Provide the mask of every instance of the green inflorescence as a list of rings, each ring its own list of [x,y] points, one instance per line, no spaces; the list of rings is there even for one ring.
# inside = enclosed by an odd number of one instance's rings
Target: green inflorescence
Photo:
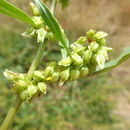
[[[60,87],[61,86],[67,81],[73,81],[86,76],[95,72],[96,70],[96,66],[99,66],[100,69],[103,69],[105,64],[108,59],[108,52],[112,50],[112,48],[107,47],[106,44],[106,39],[107,35],[106,33],[101,31],[97,32],[95,30],[91,30],[86,33],[86,36],[81,37],[76,40],[75,42],[70,45],[70,49],[71,55],[63,58],[57,63],[58,62],[53,62],[43,70],[35,70],[31,78],[31,80],[28,74],[15,73],[11,71],[7,70],[5,70],[4,75],[9,80],[13,81],[14,86],[13,88],[14,92],[20,96],[22,100],[29,100],[36,96],[43,94],[41,93],[46,94],[47,85],[53,83],[58,83]],[[38,38],[37,39],[38,43],[44,42],[45,39],[51,40],[55,38],[53,34],[45,24],[43,20],[42,20],[36,7],[34,4],[31,4],[33,12],[33,19],[36,25],[35,27],[31,27],[22,35],[32,37],[34,36]]]

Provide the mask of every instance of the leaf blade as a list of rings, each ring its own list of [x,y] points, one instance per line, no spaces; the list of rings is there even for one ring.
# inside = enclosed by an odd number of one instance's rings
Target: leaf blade
[[[94,72],[93,75],[108,71],[114,68],[123,63],[130,58],[130,47],[126,47],[128,48],[125,48],[117,58],[105,64],[105,66],[103,70],[100,70],[97,66],[96,70],[95,74]]]
[[[39,12],[40,12],[43,19],[50,29],[54,34],[59,41],[61,42],[62,46],[63,47],[64,47],[69,55],[70,55],[69,46],[68,40],[65,34],[61,28],[61,27],[56,19],[52,14],[51,12],[45,4],[39,0],[35,0],[35,2],[39,10]]]
[[[8,16],[18,19],[18,20],[26,22],[26,23],[34,25],[34,23],[30,16],[23,11],[12,4],[7,1],[3,0],[0,0],[0,13],[1,13]]]

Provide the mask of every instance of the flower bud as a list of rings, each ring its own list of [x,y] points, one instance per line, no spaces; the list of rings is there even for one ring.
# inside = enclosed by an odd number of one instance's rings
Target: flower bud
[[[107,33],[100,31],[96,33],[95,36],[96,39],[101,39],[107,37],[109,35]]]
[[[88,75],[89,74],[89,70],[88,67],[82,67],[80,71],[80,77],[84,77]]]
[[[37,88],[38,86],[38,90],[44,94],[46,94],[47,86],[44,82],[39,82]]]
[[[65,70],[60,73],[60,81],[59,86],[62,86],[67,79],[68,81],[69,75],[69,68]]]
[[[37,91],[37,89],[35,85],[29,85],[27,91],[28,89],[28,93],[31,98]]]
[[[36,16],[40,15],[37,7],[34,3],[30,3],[31,9],[32,7],[33,15]]]
[[[25,90],[21,92],[20,95],[21,99],[24,101],[28,99],[29,99],[29,94],[27,90]]]
[[[103,69],[105,64],[105,60],[106,62],[104,55],[99,53],[96,55],[96,60],[98,64],[100,69]]]
[[[71,81],[76,80],[78,79],[80,75],[80,71],[77,69],[73,69],[71,70],[70,71],[70,79]]]
[[[70,66],[71,62],[71,58],[70,57],[66,57],[62,59],[61,59],[58,64],[64,66]]]
[[[99,44],[95,42],[91,42],[90,47],[91,51],[96,52],[98,50],[99,46]]]
[[[59,80],[60,75],[59,72],[54,72],[52,75],[52,77],[51,82],[55,82]]]
[[[38,78],[43,79],[45,78],[42,72],[38,71],[34,71],[33,76]]]
[[[17,73],[15,73],[7,69],[6,69],[3,74],[7,79],[12,81],[16,79],[17,78],[19,74]]]
[[[88,50],[84,52],[82,58],[83,56],[83,58],[86,64],[87,62],[87,65],[90,61],[92,56],[92,52],[89,50]]]
[[[104,38],[100,39],[97,39],[96,42],[101,46],[105,46],[106,44],[106,39]]]
[[[80,56],[76,53],[72,55],[72,60],[74,65],[77,66],[81,66],[83,64],[83,60],[81,56]]]
[[[87,34],[87,38],[93,38],[94,36],[96,31],[92,29],[90,30],[85,34]]]
[[[86,37],[79,37],[79,38],[76,42],[79,44],[85,44],[86,40]]]
[[[41,28],[36,31],[37,35],[37,42],[39,43],[43,43],[45,39],[47,32],[44,28]]]
[[[54,72],[54,67],[52,66],[48,66],[45,70],[45,74],[44,72],[45,77],[52,76],[52,75]]]

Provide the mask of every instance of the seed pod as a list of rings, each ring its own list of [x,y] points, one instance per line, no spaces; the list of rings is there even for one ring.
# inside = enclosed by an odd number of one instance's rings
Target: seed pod
[[[89,70],[88,67],[82,67],[80,71],[80,77],[84,77],[88,75],[89,74]]]
[[[103,69],[104,68],[105,62],[106,61],[104,55],[103,55],[99,53],[96,55],[96,59],[100,69]]]
[[[109,35],[107,33],[100,31],[96,33],[94,37],[97,39],[101,39],[107,37]]]
[[[86,40],[86,37],[79,37],[79,38],[76,42],[79,44],[85,44]]]
[[[21,99],[24,101],[29,99],[29,94],[27,90],[25,90],[21,92],[20,95]]]
[[[37,78],[44,79],[45,78],[42,72],[38,71],[34,71],[33,76]]]
[[[76,80],[78,79],[80,75],[80,71],[77,69],[73,69],[71,70],[70,71],[70,79],[71,81]]]
[[[76,53],[72,55],[72,61],[75,66],[79,66],[83,65],[83,60],[81,56],[80,56]]]
[[[30,5],[32,9],[33,15],[35,16],[39,16],[40,14],[37,7],[34,3],[30,3]]]
[[[44,94],[46,94],[47,90],[46,92],[47,88],[47,85],[43,82],[39,82],[37,88],[38,86],[38,90]]]
[[[45,74],[44,72],[45,77],[52,76],[52,75],[54,72],[54,66],[48,66],[45,70]]]
[[[37,91],[37,87],[34,85],[29,85],[27,91],[28,89],[29,96],[32,97]]]
[[[70,66],[71,62],[72,62],[70,57],[66,57],[62,59],[61,59],[58,64],[62,66]]]
[[[52,75],[52,77],[51,82],[55,82],[59,80],[60,75],[59,72],[54,72]]]
[[[69,70],[69,68],[65,70],[60,73],[60,81],[59,86],[62,86],[66,80],[68,80],[70,74],[69,73],[70,68]]]
[[[90,50],[94,52],[96,52],[98,50],[99,46],[99,44],[95,42],[91,42],[90,46]]]
[[[92,56],[92,52],[89,50],[88,50],[84,52],[82,58],[83,56],[83,58],[86,64],[87,62],[87,65],[90,61]]]

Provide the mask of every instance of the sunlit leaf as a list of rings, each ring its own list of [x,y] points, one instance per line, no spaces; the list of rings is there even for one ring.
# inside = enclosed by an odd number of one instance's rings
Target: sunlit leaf
[[[29,15],[27,14],[23,11],[12,4],[4,0],[0,0],[0,13],[1,13],[8,16],[18,19],[18,20],[26,22],[26,23],[34,25],[34,23]]]
[[[69,47],[69,43],[67,38],[63,30],[60,25],[56,19],[52,14],[48,8],[44,3],[39,0],[35,0],[35,2],[39,10],[39,12],[40,12],[43,19],[50,29],[54,34],[58,40],[59,40],[61,44],[60,44],[62,47],[63,48],[67,51],[65,52],[66,51],[61,51],[63,52],[62,54],[64,58],[66,54],[66,52],[70,55]]]

